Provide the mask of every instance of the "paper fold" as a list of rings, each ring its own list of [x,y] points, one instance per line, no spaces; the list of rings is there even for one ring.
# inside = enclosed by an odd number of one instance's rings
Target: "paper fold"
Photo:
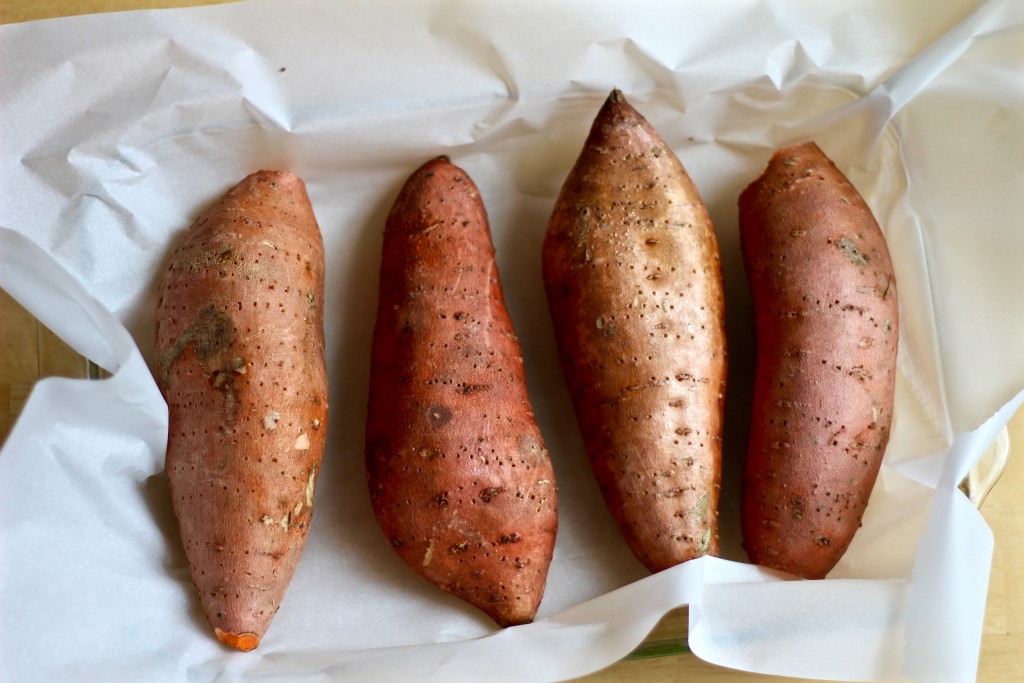
[[[912,680],[944,682],[971,680],[977,669],[993,544],[992,532],[958,487],[960,483],[1024,402],[1023,390],[988,420],[970,433],[958,435],[941,460],[929,462],[933,468],[940,467],[938,483],[926,530],[918,546],[908,596],[903,673]],[[960,652],[958,657],[935,656],[946,651]]]

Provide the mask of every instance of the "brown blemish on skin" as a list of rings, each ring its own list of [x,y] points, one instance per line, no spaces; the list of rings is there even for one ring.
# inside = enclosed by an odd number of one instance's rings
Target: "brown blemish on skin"
[[[711,541],[712,531],[709,526],[702,534],[698,541],[696,549],[698,556],[706,555],[709,549]]]
[[[451,420],[452,414],[450,409],[441,405],[431,405],[427,411],[427,419],[430,426],[436,429],[442,427]]]
[[[837,246],[849,259],[853,263],[858,266],[866,266],[868,263],[868,258],[859,250],[854,242],[848,238],[844,237],[837,241]]]
[[[491,385],[487,384],[468,384],[464,383],[458,385],[457,389],[459,393],[463,395],[481,391],[485,391],[491,389]]]
[[[228,245],[218,251],[203,251],[198,254],[191,260],[181,264],[181,269],[187,272],[195,273],[204,271],[213,266],[218,266],[237,260],[236,248],[232,245]]]
[[[709,495],[706,492],[698,501],[693,510],[693,517],[698,520],[704,520],[708,512],[710,501]]]
[[[207,363],[230,347],[234,341],[234,326],[231,318],[211,305],[206,305],[199,309],[196,319],[160,354],[158,360],[161,375],[165,377],[168,371],[188,346],[193,345],[196,354],[203,363],[205,370],[209,373],[229,368],[207,367]],[[231,370],[238,369],[232,365]]]
[[[489,487],[482,490],[479,495],[480,499],[485,503],[489,503],[497,496],[505,491],[505,487]]]

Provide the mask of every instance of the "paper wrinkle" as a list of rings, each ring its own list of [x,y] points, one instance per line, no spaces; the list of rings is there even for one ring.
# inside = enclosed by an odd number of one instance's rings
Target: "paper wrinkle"
[[[789,84],[797,81],[806,74],[817,72],[818,66],[813,60],[801,41],[797,40],[791,40],[781,45],[769,54],[765,66],[767,75],[775,87],[781,91]]]
[[[957,487],[972,466],[993,442],[1012,416],[1024,403],[1023,390],[986,422],[970,433],[958,435],[943,458],[927,457],[907,465],[931,466],[930,478],[935,479],[935,469],[941,469],[926,531],[919,543],[909,590],[903,673],[912,679],[940,683],[970,680],[977,670],[993,543],[993,536],[983,519]],[[962,656],[957,658],[934,657],[933,652],[962,649]],[[951,621],[960,624],[960,629],[944,628]]]
[[[0,286],[30,311],[45,325],[78,352],[109,371],[115,372],[136,353],[134,342],[126,330],[63,268],[51,259],[45,251],[25,236],[0,226]]]
[[[927,84],[931,82],[966,52],[978,38],[984,37],[994,30],[1000,30],[1008,25],[1009,21],[1022,21],[1019,5],[1016,19],[1000,15],[1004,11],[1012,8],[1012,3],[989,0],[982,3],[962,21],[926,48],[893,76],[882,83],[878,92],[889,100],[889,118],[902,109]]]
[[[291,653],[270,657],[282,672],[291,672],[301,662],[316,669],[335,670],[354,680],[372,679],[391,681],[422,680],[490,680],[498,681],[558,680],[595,671],[614,662],[624,648],[628,651],[653,628],[665,604],[686,605],[701,588],[705,562],[722,562],[714,558],[702,558],[686,565],[673,568],[599,597],[546,619],[496,632],[487,636],[462,642],[361,650],[342,653]],[[549,654],[557,651],[561,655],[552,661]]]
[[[42,381],[0,456],[0,633],[0,661],[23,680],[66,677],[137,680],[558,680],[584,674],[626,655],[668,609],[689,603],[690,647],[705,660],[753,671],[822,678],[966,680],[976,668],[992,534],[954,486],[1014,406],[1004,409],[972,438],[955,437],[943,379],[944,333],[934,315],[938,294],[929,225],[908,192],[942,169],[915,169],[903,116],[983,35],[997,42],[992,55],[1009,60],[1014,43],[996,40],[1024,19],[1020,4],[990,0],[904,65],[901,49],[924,44],[937,19],[963,10],[915,5],[921,27],[888,25],[877,42],[871,17],[889,4],[846,10],[751,2],[725,10],[662,4],[657,23],[631,9],[579,4],[535,14],[457,3],[399,4],[376,13],[312,0],[282,4],[257,0],[235,6],[89,17],[0,29],[0,72],[13,86],[0,109],[0,127],[11,132],[0,188],[0,221],[21,233],[0,229],[0,283],[62,337],[115,375],[101,382]],[[555,195],[610,87],[620,86],[682,157],[717,222],[724,264],[735,263],[735,198],[776,146],[814,136],[873,205],[893,246],[901,287],[900,381],[891,448],[860,534],[828,581],[804,582],[729,559],[704,558],[641,580],[634,562],[609,556],[626,551],[606,513],[577,505],[601,504],[595,492],[567,480],[563,513],[585,543],[560,537],[540,621],[499,632],[469,608],[408,576],[384,546],[337,525],[373,523],[355,500],[333,500],[318,486],[318,515],[303,562],[266,639],[255,654],[228,653],[211,639],[193,594],[162,472],[167,412],[143,357],[151,352],[152,300],[158,269],[192,217],[253,167],[287,166],[305,178],[328,246],[329,283],[353,284],[367,297],[362,279],[332,272],[343,263],[370,273],[382,218],[402,179],[425,157],[447,151],[482,186],[501,260],[508,302],[521,329],[531,386],[558,393],[553,352],[534,338],[546,330],[541,292],[527,273]],[[329,324],[332,377],[366,378],[360,364],[343,356],[366,326],[343,311]],[[338,460],[359,458],[358,419],[333,418],[330,448]],[[40,634],[77,633],[82,622],[93,626],[88,643],[73,638],[39,670]],[[566,399],[544,396],[554,415],[539,414],[546,436],[571,424]],[[11,596],[37,593],[41,575],[64,610],[25,607]],[[321,475],[347,493],[360,468],[332,460]],[[580,453],[561,453],[560,477],[586,464]],[[992,97],[1017,93],[1010,67]],[[574,437],[548,440],[567,450],[580,448]],[[327,299],[354,302],[352,293],[335,291]],[[81,553],[72,574],[64,552]],[[957,90],[947,88],[947,107],[957,106]]]
[[[953,436],[946,395],[946,388],[941,368],[941,353],[938,340],[938,329],[934,313],[933,290],[930,284],[931,275],[926,263],[924,245],[920,238],[920,227],[915,216],[914,225],[916,230],[913,249],[920,259],[914,264],[913,278],[901,278],[900,296],[910,295],[922,305],[912,308],[901,303],[899,312],[901,329],[900,333],[901,341],[906,340],[913,344],[913,352],[897,351],[897,369],[916,402],[921,408],[931,430],[946,444],[952,442]]]
[[[744,670],[782,675],[807,676],[810,669],[815,677],[830,680],[891,680],[896,677],[901,656],[902,614],[906,581],[839,580],[806,583],[787,581],[772,583],[706,587],[704,607],[708,614],[697,633],[690,633],[690,646],[703,659],[709,654],[709,661]],[[710,653],[704,651],[705,640],[714,642]],[[775,636],[767,640],[763,634],[767,631]],[[786,605],[787,609],[777,609],[776,605]]]

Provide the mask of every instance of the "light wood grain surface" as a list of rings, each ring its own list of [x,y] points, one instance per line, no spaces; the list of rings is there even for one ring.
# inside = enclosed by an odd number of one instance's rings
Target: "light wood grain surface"
[[[995,546],[978,676],[980,683],[1024,682],[1024,666],[1020,661],[1024,651],[1024,545],[1018,542],[1024,535],[1024,415],[1024,409],[1009,423],[1011,453],[1006,471],[985,502],[981,512],[995,534]],[[5,438],[36,379],[49,376],[87,377],[86,363],[0,289],[0,441]],[[736,683],[760,680],[783,683],[800,679],[761,676],[719,668],[701,661],[689,653],[620,661],[609,668],[577,680],[589,683],[618,683],[696,681],[715,683]],[[40,0],[6,0],[0,7],[0,24],[90,13],[149,8],[164,8],[219,4],[222,0]],[[686,633],[686,608],[670,613],[649,636],[646,646]]]

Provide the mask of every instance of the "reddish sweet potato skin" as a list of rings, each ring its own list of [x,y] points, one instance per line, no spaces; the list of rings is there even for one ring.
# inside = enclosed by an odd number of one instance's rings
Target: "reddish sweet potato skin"
[[[160,284],[156,331],[156,375],[170,412],[166,467],[185,551],[204,612],[221,641],[245,651],[257,646],[278,608],[304,548],[311,520],[314,487],[324,448],[328,406],[323,327],[324,252],[321,236],[302,180],[287,172],[259,171],[235,186],[191,226],[172,258]]]
[[[582,152],[557,198],[543,246],[543,276],[561,361],[587,452],[605,500],[634,554],[653,573],[699,556],[718,553],[718,514],[724,400],[727,362],[722,273],[713,224],[687,171],[654,129],[616,89],[598,113]]]
[[[466,173],[442,157],[424,164],[407,181],[388,216],[384,237],[377,318],[373,338],[366,443],[366,468],[374,512],[392,547],[411,568],[436,585],[481,609],[502,627],[532,621],[542,598],[557,528],[557,492],[553,470],[528,399],[520,347],[504,303],[487,218],[478,189]]]
[[[898,329],[898,309],[895,279],[886,241],[870,209],[853,186],[812,141],[776,151],[763,173],[739,197],[741,247],[755,312],[756,365],[749,445],[743,480],[741,519],[744,546],[752,562],[809,578],[823,578],[841,558],[859,527],[888,442],[893,409]]]

